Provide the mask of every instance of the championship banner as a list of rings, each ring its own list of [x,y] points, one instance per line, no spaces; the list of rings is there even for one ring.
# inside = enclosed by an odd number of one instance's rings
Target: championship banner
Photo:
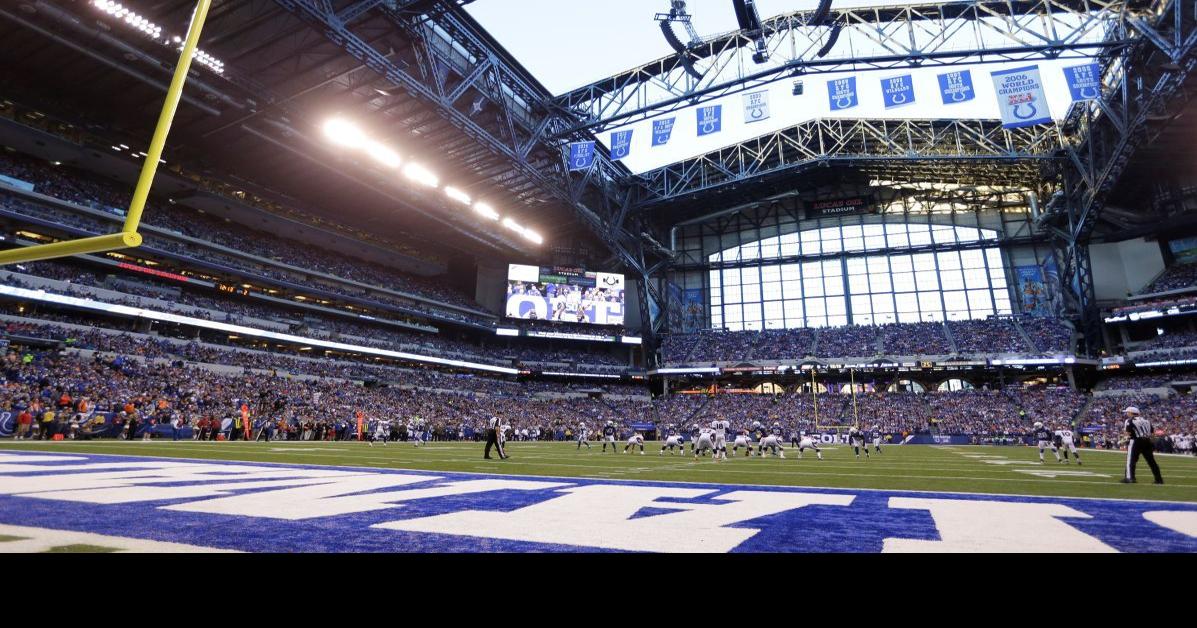
[[[855,77],[844,78],[832,80],[827,82],[829,101],[831,111],[837,111],[856,107],[859,103]]]
[[[721,132],[721,121],[722,105],[711,105],[697,108],[697,136],[703,136]]]
[[[576,171],[589,169],[593,164],[595,156],[595,142],[589,141],[587,142],[578,142],[569,144],[569,171]]]
[[[767,90],[758,92],[748,93],[743,95],[744,107],[744,118],[746,123],[750,123],[762,121],[770,117],[769,103]]]
[[[1017,128],[1052,122],[1051,115],[1037,65],[1005,70],[991,73],[1004,128]]]
[[[629,130],[614,132],[611,135],[611,146],[610,151],[611,159],[616,161],[627,157],[630,152],[630,144],[633,130]]]
[[[881,80],[884,104],[886,109],[909,105],[915,103],[915,97],[911,75],[901,75],[903,76],[892,77]]]
[[[653,120],[652,142],[652,146],[658,146],[667,144],[670,139],[672,131],[676,118],[674,116],[660,120]]]
[[[1098,99],[1101,95],[1101,70],[1098,64],[1095,63],[1064,68],[1064,74],[1073,102]]]
[[[975,96],[970,70],[964,70],[937,75],[943,104],[948,105],[971,101]]]

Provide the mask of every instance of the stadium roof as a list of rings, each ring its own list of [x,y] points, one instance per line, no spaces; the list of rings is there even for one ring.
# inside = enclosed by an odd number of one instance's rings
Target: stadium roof
[[[373,165],[368,158],[356,159],[326,142],[319,131],[329,116],[351,118],[378,142],[394,148],[406,162],[416,162],[437,174],[444,185],[455,186],[550,240],[577,234],[575,216],[503,156],[481,147],[470,132],[349,54],[325,33],[274,0],[225,0],[214,2],[199,48],[223,65],[222,72],[195,63],[168,142],[166,161],[245,186],[247,190],[286,198],[332,218],[384,233],[404,232],[425,241],[479,253],[500,253],[504,259],[536,254],[538,248],[454,202]],[[0,84],[4,97],[66,120],[82,120],[94,130],[117,135],[136,148],[148,142],[177,53],[166,41],[171,34],[185,35],[195,0],[129,0],[121,2],[167,34],[158,42],[108,14],[92,0],[49,3],[44,0],[20,0],[0,8],[0,65],[29,71],[6,72]],[[418,67],[421,40],[409,18],[427,8],[447,10],[438,3],[415,0],[392,12],[381,5],[353,16],[353,30],[388,59],[405,68]],[[478,124],[499,134],[506,123],[504,113],[482,101],[472,89],[463,89],[457,102]],[[460,19],[475,37],[504,52],[467,14]],[[545,96],[549,93],[526,73],[524,81]],[[530,160],[556,158],[533,149]],[[520,73],[520,65],[508,57],[503,61]],[[331,5],[339,9],[355,4],[339,0]]]

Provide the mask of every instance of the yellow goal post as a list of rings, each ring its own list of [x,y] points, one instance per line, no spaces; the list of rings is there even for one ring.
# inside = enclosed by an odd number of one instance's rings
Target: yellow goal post
[[[201,31],[211,5],[212,0],[198,0],[157,124],[138,179],[122,230],[116,233],[0,251],[0,266],[17,263],[21,263],[137,247],[143,242],[138,228],[174,116],[176,112],[199,39]]]

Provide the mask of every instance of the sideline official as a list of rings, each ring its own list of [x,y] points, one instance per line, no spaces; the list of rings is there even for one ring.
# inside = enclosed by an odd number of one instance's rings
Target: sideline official
[[[497,417],[491,417],[488,425],[487,434],[487,439],[484,454],[484,459],[493,459],[490,454],[492,447],[496,448],[500,459],[507,459],[508,457],[505,453],[503,446],[503,435],[499,433],[502,428],[500,419]]]
[[[1141,416],[1139,409],[1134,406],[1129,406],[1122,411],[1126,417],[1124,427],[1130,439],[1128,443],[1125,477],[1120,482],[1125,483],[1135,483],[1135,470],[1140,455],[1144,458],[1149,466],[1155,478],[1154,484],[1163,484],[1162,475],[1154,457],[1154,447],[1151,439],[1152,435],[1152,427],[1149,421]]]

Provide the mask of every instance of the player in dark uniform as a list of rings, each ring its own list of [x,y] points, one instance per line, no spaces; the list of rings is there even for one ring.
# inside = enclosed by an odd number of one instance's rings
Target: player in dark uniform
[[[606,452],[607,445],[610,444],[613,453],[617,453],[615,440],[616,430],[614,422],[608,421],[603,429],[602,448],[602,452]]]
[[[1058,447],[1055,443],[1055,439],[1052,431],[1041,422],[1035,422],[1033,434],[1038,446],[1040,463],[1044,463],[1044,452],[1046,448],[1050,447],[1058,462],[1061,460]]]
[[[870,457],[868,448],[866,443],[869,436],[867,431],[861,431],[858,427],[854,426],[849,431],[849,439],[854,451],[856,458],[860,458],[861,449],[863,449],[866,459]]]

